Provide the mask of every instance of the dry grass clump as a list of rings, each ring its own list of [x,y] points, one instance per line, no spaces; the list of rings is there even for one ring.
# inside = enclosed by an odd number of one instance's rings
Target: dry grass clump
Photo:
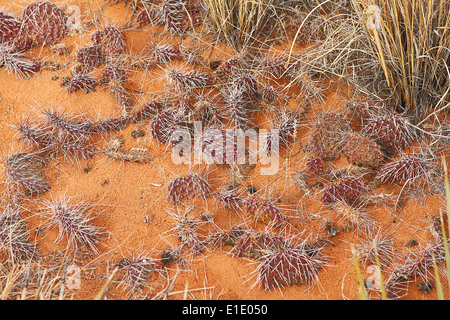
[[[450,9],[450,1],[405,1],[366,0],[362,1],[353,1],[354,8],[359,17],[366,22],[365,26],[370,39],[368,48],[371,55],[380,61],[386,81],[394,100],[404,109],[410,109],[412,113],[419,116],[426,112],[444,107],[449,101],[449,71],[450,53],[448,49],[450,45],[450,17],[448,13]],[[374,23],[369,19],[363,19],[367,16],[368,8],[373,8],[374,14]]]
[[[397,111],[406,111],[419,119],[434,111],[447,109],[449,101],[449,73],[450,53],[447,49],[450,45],[450,17],[448,13],[450,9],[450,1],[407,1],[365,0],[363,1],[352,1],[352,10],[345,14],[334,16],[326,39],[315,54],[327,63],[327,67],[333,74],[342,76],[351,82],[362,92],[374,95],[381,99],[393,101]]]
[[[435,198],[443,202],[443,173],[435,160],[448,153],[449,120],[439,113],[448,107],[449,17],[450,1],[322,0],[107,0],[108,10],[84,12],[83,28],[90,43],[71,53],[69,49],[58,57],[36,57],[35,51],[15,51],[14,43],[15,17],[0,13],[0,66],[20,77],[16,80],[33,94],[33,83],[50,74],[52,81],[62,78],[57,90],[69,105],[55,109],[41,106],[35,118],[26,107],[11,103],[11,96],[0,97],[7,122],[22,115],[13,127],[20,141],[29,149],[7,153],[3,159],[4,191],[0,209],[0,299],[144,298],[163,299],[209,290],[209,280],[222,286],[221,274],[210,268],[211,261],[230,277],[240,275],[243,260],[254,261],[252,297],[263,298],[288,286],[310,285],[318,288],[341,281],[341,297],[348,293],[344,252],[356,237],[361,243],[353,248],[355,266],[375,267],[384,291],[381,298],[401,298],[409,285],[449,258],[447,235],[435,216],[432,228],[423,228],[421,217],[434,215]],[[41,18],[31,47],[58,44],[66,34],[52,15],[47,29]],[[90,192],[74,202],[60,190],[81,176],[86,177],[79,192]],[[399,234],[416,236],[421,245],[405,255]],[[112,97],[119,115],[100,107]],[[116,16],[126,12],[124,25],[109,20],[110,11]],[[331,277],[321,270],[329,264],[340,269]],[[204,282],[203,288],[187,290],[193,279]],[[411,209],[414,200],[423,200],[426,210]],[[53,70],[47,58],[65,62]],[[269,157],[275,171],[263,171]],[[78,277],[70,276],[70,265],[80,270]],[[361,291],[371,281],[360,276]],[[78,289],[69,285],[70,280],[80,280]],[[251,296],[235,291],[230,294],[243,298]],[[338,296],[338,288],[322,290]],[[15,88],[17,82],[5,83],[5,88]],[[83,105],[86,94],[94,102]],[[48,81],[45,90],[55,83]]]
[[[227,43],[236,48],[247,46],[259,36],[263,35],[263,31],[266,31],[274,26],[273,14],[274,8],[274,0],[256,0],[252,1],[232,0],[205,0],[204,5],[209,15],[212,25]]]

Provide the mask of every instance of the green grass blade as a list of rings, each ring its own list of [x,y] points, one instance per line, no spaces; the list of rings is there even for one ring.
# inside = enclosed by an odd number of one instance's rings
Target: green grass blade
[[[118,269],[119,268],[115,268],[108,278],[106,282],[105,282],[100,290],[94,298],[94,300],[100,300],[105,292],[107,287],[114,276]]]
[[[437,292],[438,300],[444,300],[444,295],[440,278],[437,266],[435,259],[434,254],[432,255],[434,272],[435,277],[436,287]]]
[[[445,157],[444,155],[442,158],[444,170],[445,185],[446,193],[447,210],[448,220],[448,224],[450,228],[450,186],[448,174],[448,170]]]
[[[442,212],[441,211],[440,216],[441,225],[443,241],[445,254],[445,261],[447,269],[447,275],[448,281],[449,287],[450,289],[450,278],[448,275],[450,275],[450,254],[449,249],[446,232],[444,223],[443,218]]]
[[[355,250],[353,246],[351,249],[352,251],[354,263],[355,268],[358,280],[360,290],[361,294],[360,296],[360,300],[368,300],[367,292],[366,291],[360,269],[359,264],[358,258],[357,258]]]
[[[450,287],[450,255],[447,237],[442,211],[440,213],[440,218],[443,238],[445,254],[445,258],[447,270],[447,277],[449,289]],[[450,230],[450,187],[448,175],[448,169],[446,163],[445,157],[443,156],[442,158],[444,170],[445,182],[446,196],[447,210],[447,214],[448,230]]]
[[[381,295],[382,300],[388,300],[388,299],[385,287],[384,278],[382,272],[381,265],[379,259],[377,248],[375,246],[375,255],[376,263],[379,273],[379,279],[380,283]]]

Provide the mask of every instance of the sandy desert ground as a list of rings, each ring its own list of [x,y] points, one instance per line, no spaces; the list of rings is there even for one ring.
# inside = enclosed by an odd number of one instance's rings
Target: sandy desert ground
[[[355,165],[345,155],[323,162],[329,171],[315,175],[308,170],[308,159],[317,159],[311,146],[311,133],[324,111],[353,116],[348,107],[357,98],[350,86],[335,80],[320,78],[322,101],[305,99],[301,86],[284,79],[265,76],[259,71],[246,70],[236,76],[253,73],[261,90],[271,85],[280,94],[275,102],[259,101],[251,120],[260,129],[269,129],[282,120],[283,109],[293,111],[296,116],[287,148],[280,151],[278,171],[271,175],[260,174],[266,165],[174,164],[169,143],[159,143],[154,134],[154,115],[119,129],[91,135],[85,140],[79,140],[88,151],[78,149],[55,154],[19,138],[18,124],[49,124],[44,115],[55,111],[81,121],[119,118],[143,107],[147,102],[171,100],[173,105],[191,104],[198,110],[203,102],[209,103],[223,93],[216,81],[212,87],[199,90],[186,102],[167,75],[169,68],[185,67],[215,77],[218,63],[222,64],[239,55],[214,33],[188,32],[178,36],[163,23],[139,24],[136,19],[142,8],[133,10],[132,2],[74,1],[55,2],[82,26],[70,30],[57,47],[37,45],[23,52],[24,56],[49,62],[39,71],[21,76],[4,66],[0,68],[0,143],[3,161],[2,211],[17,210],[29,233],[28,242],[36,246],[38,258],[19,261],[12,259],[6,242],[2,243],[1,281],[3,294],[8,299],[33,298],[39,286],[41,299],[93,299],[105,283],[109,285],[102,298],[112,299],[283,300],[359,299],[360,291],[351,248],[369,243],[380,234],[387,237],[383,274],[385,280],[414,253],[420,254],[437,240],[432,218],[446,211],[441,155],[449,156],[447,145],[437,148],[425,177],[408,186],[402,183],[374,183],[374,172],[365,167]],[[113,86],[97,84],[107,63],[95,67],[87,74],[97,82],[91,93],[84,89],[69,92],[70,82],[78,65],[77,54],[81,48],[92,46],[92,34],[109,26],[117,28],[124,37],[126,58],[121,66],[126,70],[125,95],[132,101],[130,109],[124,108]],[[283,239],[289,239],[293,248],[299,243],[305,258],[312,260],[307,283],[296,277],[294,284],[266,289],[257,274],[277,245],[239,252],[238,242],[247,235],[255,247],[265,232]],[[48,206],[61,196],[73,202],[93,205],[93,220],[86,221],[106,232],[95,246],[95,251],[85,243],[77,244],[64,236],[60,239],[58,225],[49,224]],[[50,189],[35,196],[14,193],[8,163],[11,156],[21,152],[46,154],[41,170]],[[330,184],[349,174],[364,176],[365,205],[356,209],[346,205],[331,207],[324,204],[323,195]],[[152,61],[144,68],[136,63],[145,63],[152,40],[185,50],[182,57],[165,63]],[[360,268],[371,298],[380,299],[376,264],[361,253]],[[437,299],[436,289],[426,290],[423,277],[408,280],[408,290],[401,290],[401,299],[416,300]],[[204,191],[200,183],[187,190],[186,199],[182,199],[183,190],[174,196],[169,189],[173,180],[200,172],[209,185],[210,193]],[[0,9],[19,19],[30,1],[0,0]],[[225,106],[206,120],[224,126],[231,118]],[[270,43],[270,52],[285,54],[291,49],[291,42],[283,40]],[[292,48],[295,55],[300,56],[315,44],[296,44]],[[432,142],[415,141],[401,151],[407,153]],[[248,198],[258,199],[263,206],[251,211]],[[427,278],[434,287],[433,268],[427,268]],[[441,273],[444,292],[448,292],[446,277]],[[363,158],[368,159],[371,151],[363,148]],[[119,147],[111,148],[111,139],[119,143]],[[443,114],[441,124],[449,124]],[[267,282],[271,286],[277,282],[273,279]]]

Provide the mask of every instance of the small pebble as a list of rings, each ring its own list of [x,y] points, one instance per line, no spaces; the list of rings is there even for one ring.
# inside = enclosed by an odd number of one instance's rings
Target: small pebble
[[[427,293],[431,292],[434,288],[434,286],[428,281],[424,281],[424,282],[417,284],[417,289],[423,293]]]
[[[418,245],[418,242],[414,239],[410,239],[412,240],[407,240],[409,241],[405,242],[404,246],[408,248],[413,247]]]

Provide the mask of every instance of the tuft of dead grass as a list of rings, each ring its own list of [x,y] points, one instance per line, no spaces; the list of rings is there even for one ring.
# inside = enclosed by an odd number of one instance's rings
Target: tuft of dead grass
[[[230,45],[236,48],[244,47],[249,45],[261,35],[263,31],[273,25],[273,19],[270,18],[273,11],[273,0],[205,0],[204,5],[211,21],[212,25],[223,39]]]
[[[360,1],[352,1],[354,10],[367,40],[367,53],[380,63],[385,79],[385,83],[392,95],[393,100],[398,104],[403,111],[409,111],[419,118],[428,112],[448,107],[450,100],[449,74],[450,54],[449,48],[450,44],[450,1],[427,0],[411,1],[364,0]]]

